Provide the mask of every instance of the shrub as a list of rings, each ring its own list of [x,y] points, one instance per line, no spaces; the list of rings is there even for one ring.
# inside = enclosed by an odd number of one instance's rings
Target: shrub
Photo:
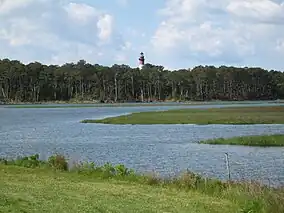
[[[49,166],[57,170],[67,171],[68,169],[68,163],[66,159],[63,155],[56,154],[56,155],[51,156],[48,158],[48,162]]]
[[[40,167],[41,163],[44,163],[39,160],[39,156],[38,154],[34,154],[36,155],[32,155],[27,157],[20,157],[15,160],[10,161],[10,163],[8,160],[7,164],[13,164],[17,166],[21,166],[29,168],[33,168]]]

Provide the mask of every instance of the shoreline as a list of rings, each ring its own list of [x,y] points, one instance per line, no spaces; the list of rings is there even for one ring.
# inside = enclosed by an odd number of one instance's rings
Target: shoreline
[[[229,101],[218,100],[204,101],[178,101],[180,100],[175,101],[167,100],[163,101],[135,102],[128,101],[118,102],[109,102],[89,101],[56,101],[36,102],[18,102],[14,101],[10,102],[3,102],[2,105],[35,105],[54,104],[99,104],[109,104],[107,105],[116,104],[122,104],[120,105],[127,104],[156,104],[158,103],[163,104],[167,103],[184,104],[202,104],[209,103],[207,104],[214,103],[255,103],[259,102],[276,103],[284,103],[284,98],[283,100],[279,99],[280,100],[276,99],[277,100],[247,100],[233,101],[235,100]]]
[[[284,104],[284,100],[279,101],[219,101],[197,102],[173,102],[169,101],[161,102],[127,102],[107,103],[87,102],[83,102],[79,103],[73,102],[55,102],[33,103],[27,103],[29,102],[24,103],[0,104],[0,107],[9,108],[77,108],[81,108],[104,107],[139,107],[162,106],[210,106],[210,105],[214,106],[219,105],[223,106],[236,105],[236,107],[244,105],[249,105],[248,107],[260,104],[260,105],[264,104],[271,105],[280,105]]]
[[[53,155],[49,157],[47,161],[39,161],[39,155],[32,155],[34,156],[23,157],[13,161],[0,160],[1,185],[0,200],[0,211],[4,206],[4,212],[19,212],[20,209],[26,212],[38,212],[39,209],[51,212],[70,212],[77,207],[76,212],[81,212],[83,207],[87,210],[98,208],[99,204],[101,210],[114,209],[120,212],[141,212],[148,211],[159,208],[159,212],[165,212],[165,209],[156,204],[163,202],[163,206],[167,205],[167,213],[171,207],[171,212],[188,212],[194,209],[194,212],[211,213],[214,206],[214,212],[249,212],[278,213],[284,211],[284,205],[283,201],[284,191],[283,187],[274,187],[263,185],[254,181],[221,181],[217,179],[207,178],[189,171],[184,173],[178,177],[170,179],[162,179],[154,175],[141,175],[123,165],[113,165],[109,163],[99,166],[91,162],[79,163],[72,169],[68,168],[67,159],[61,155]],[[125,203],[130,203],[125,210]],[[133,207],[134,203],[139,203],[141,204]],[[1,204],[1,196],[5,198]],[[184,205],[179,205],[182,200]],[[32,202],[34,205],[27,205]],[[30,202],[28,203],[22,203],[26,201]]]
[[[253,182],[257,184],[262,187],[267,187],[277,189],[284,189],[284,183],[280,184],[275,184],[275,186],[270,186],[262,181],[251,179],[235,180],[229,177],[225,178],[210,177],[204,176],[196,172],[193,172],[189,170],[180,171],[180,173],[170,176],[165,175],[159,176],[154,170],[152,173],[144,172],[137,172],[133,169],[129,168],[122,164],[113,164],[109,162],[98,164],[94,162],[90,161],[70,161],[65,155],[59,154],[54,154],[47,157],[46,160],[41,160],[39,154],[35,154],[33,155],[29,155],[19,156],[15,158],[0,158],[0,167],[9,167],[34,169],[38,169],[51,170],[59,172],[76,173],[85,173],[89,174],[99,172],[97,173],[102,173],[107,172],[109,177],[113,177],[130,176],[138,178],[154,178],[158,181],[170,182],[176,180],[180,178],[185,174],[187,174],[198,179],[202,181],[209,181],[218,182],[221,184],[233,183],[232,184],[240,185]]]

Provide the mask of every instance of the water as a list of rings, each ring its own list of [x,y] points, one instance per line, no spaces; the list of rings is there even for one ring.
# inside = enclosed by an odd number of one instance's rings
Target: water
[[[241,136],[247,135],[280,133],[284,134],[284,125],[163,125],[123,125],[83,124],[79,122],[84,119],[95,119],[141,111],[163,110],[189,107],[194,108],[223,107],[222,105],[215,105],[189,106],[179,105],[181,106],[113,107],[83,108],[66,108],[16,109],[0,108],[0,155],[4,157],[13,157],[38,153],[45,159],[53,153],[61,153],[69,156],[72,161],[87,160],[101,164],[108,161],[114,164],[121,163],[140,172],[156,172],[163,176],[175,175],[186,169],[211,177],[216,177],[222,179],[226,178],[225,152],[229,153],[233,179],[252,179],[276,185],[284,183],[284,148],[266,148],[223,145],[219,146],[198,144],[198,141],[211,138]],[[269,105],[263,103],[253,105]],[[226,107],[238,106],[234,104]]]

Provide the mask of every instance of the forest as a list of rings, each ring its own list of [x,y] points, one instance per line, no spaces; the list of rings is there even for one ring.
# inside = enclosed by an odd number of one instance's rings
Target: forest
[[[24,64],[16,60],[2,59],[0,62],[0,102],[8,103],[17,102],[35,102],[70,101],[74,100],[81,101],[114,102],[146,102],[172,100],[175,101],[199,101],[222,100],[227,101],[232,100],[267,100],[284,99],[284,73],[279,71],[271,70],[270,71],[257,67],[250,68],[246,67],[242,68],[223,66],[218,67],[210,66],[198,66],[191,69],[182,69],[173,71],[165,70],[163,66],[147,64],[141,70],[137,68],[132,68],[127,65],[121,65],[115,64],[110,67],[104,66],[97,64],[88,64],[85,60],[81,60],[76,63],[67,63],[61,66],[57,65],[45,65],[38,62]]]

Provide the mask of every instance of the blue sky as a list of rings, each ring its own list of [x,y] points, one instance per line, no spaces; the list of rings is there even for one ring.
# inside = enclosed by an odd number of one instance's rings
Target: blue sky
[[[133,67],[138,65],[138,58],[141,51],[145,52],[146,62],[162,65],[167,69],[190,68],[199,65],[259,66],[268,69],[284,70],[284,4],[282,0],[159,0],[152,1],[123,0],[1,0],[0,4],[0,58],[7,58],[19,60],[25,63],[36,61],[48,64],[63,64],[69,62],[75,62],[83,58],[90,63],[97,63],[105,65],[120,64],[128,64]]]

